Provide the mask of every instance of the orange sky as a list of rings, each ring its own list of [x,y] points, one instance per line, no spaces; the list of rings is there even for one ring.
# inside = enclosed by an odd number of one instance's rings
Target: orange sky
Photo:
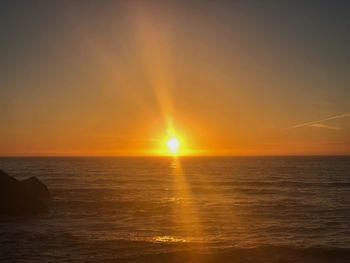
[[[103,1],[96,5],[61,1],[53,5],[44,5],[39,8],[23,5],[5,7],[6,15],[1,17],[5,29],[1,49],[4,55],[0,67],[5,77],[1,79],[0,101],[1,105],[0,156],[22,155],[147,155],[162,152],[167,138],[175,133],[182,139],[183,153],[203,155],[319,155],[350,154],[350,113],[349,69],[344,61],[349,55],[349,39],[332,17],[324,17],[328,10],[320,7],[312,14],[306,6],[294,5],[256,6],[259,4],[227,4],[157,1],[117,1],[113,4]],[[349,23],[349,17],[340,11],[336,14]]]

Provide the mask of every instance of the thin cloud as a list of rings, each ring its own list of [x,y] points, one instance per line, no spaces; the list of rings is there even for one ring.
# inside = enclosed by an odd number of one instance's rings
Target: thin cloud
[[[348,117],[350,116],[350,113],[344,113],[346,114],[342,114],[334,116],[319,120],[315,121],[313,121],[297,124],[287,128],[288,129],[301,128],[299,127],[311,126],[315,124],[318,124],[327,121],[337,119]],[[315,127],[314,125],[313,127]]]
[[[340,129],[342,128],[333,126],[320,123],[317,123],[309,125],[311,127],[320,128],[332,130],[342,130]]]

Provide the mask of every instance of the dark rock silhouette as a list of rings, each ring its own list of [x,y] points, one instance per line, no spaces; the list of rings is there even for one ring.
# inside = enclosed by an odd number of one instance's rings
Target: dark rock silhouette
[[[46,186],[35,177],[30,178],[22,182],[10,176],[6,173],[0,170],[0,214],[13,215],[38,214],[37,213],[47,212],[48,208],[45,202],[45,199],[49,198],[50,194]]]
[[[26,189],[34,195],[42,200],[49,200],[51,197],[51,195],[46,185],[40,181],[37,177],[31,177],[29,178],[21,181],[21,182],[26,188]]]

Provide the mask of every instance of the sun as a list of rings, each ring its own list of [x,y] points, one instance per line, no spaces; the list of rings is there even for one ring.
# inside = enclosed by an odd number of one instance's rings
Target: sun
[[[167,142],[168,149],[171,154],[175,155],[179,154],[180,148],[180,144],[181,146],[179,139],[175,137],[171,137],[173,138],[170,138]]]

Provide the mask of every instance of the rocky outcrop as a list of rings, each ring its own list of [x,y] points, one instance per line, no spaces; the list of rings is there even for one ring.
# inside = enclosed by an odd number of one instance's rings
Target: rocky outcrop
[[[23,181],[20,181],[10,176],[4,172],[0,170],[0,214],[13,215],[38,214],[37,213],[47,212],[48,208],[45,202],[45,200],[49,199],[51,195],[46,186],[35,177],[32,177]]]
[[[21,181],[21,182],[32,195],[34,195],[42,200],[49,200],[51,197],[51,195],[46,185],[40,181],[37,177],[31,177],[29,178]]]

